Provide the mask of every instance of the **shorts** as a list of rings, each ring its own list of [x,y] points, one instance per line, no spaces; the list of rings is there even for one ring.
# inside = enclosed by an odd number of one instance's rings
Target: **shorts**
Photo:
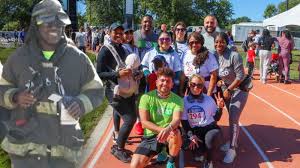
[[[159,143],[156,138],[157,135],[153,135],[155,136],[147,137],[143,137],[142,141],[138,146],[134,153],[137,154],[146,155],[144,156],[150,157],[154,156],[160,153],[162,150],[162,149],[167,145],[163,143]]]
[[[212,124],[202,127],[196,127],[192,129],[193,134],[197,136],[203,143],[201,143],[201,144],[197,150],[201,150],[199,151],[203,152],[207,151],[207,145],[206,147],[207,141],[206,143],[205,141],[205,137],[208,132],[215,129],[220,130],[220,127],[218,125],[214,124]],[[209,143],[210,143],[212,142],[207,142]]]

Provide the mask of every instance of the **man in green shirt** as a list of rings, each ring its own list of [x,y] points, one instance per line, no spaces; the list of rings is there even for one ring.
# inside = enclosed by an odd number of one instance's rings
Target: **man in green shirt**
[[[162,151],[163,147],[167,145],[169,148],[169,156],[167,166],[167,168],[175,168],[175,158],[179,153],[182,142],[181,135],[178,129],[180,122],[181,113],[183,110],[183,101],[180,97],[175,94],[171,92],[173,86],[173,82],[174,72],[170,69],[165,67],[159,69],[157,73],[157,80],[156,82],[157,90],[155,90],[143,95],[140,100],[139,109],[140,118],[144,129],[145,129],[143,141],[139,145],[136,150],[131,162],[131,168],[140,168],[145,167],[152,158],[153,157]]]

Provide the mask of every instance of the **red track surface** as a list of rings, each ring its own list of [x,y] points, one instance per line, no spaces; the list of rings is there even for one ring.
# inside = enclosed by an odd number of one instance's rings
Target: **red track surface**
[[[240,130],[239,145],[237,151],[238,155],[234,163],[225,165],[221,162],[224,155],[221,151],[216,153],[217,157],[214,166],[216,168],[258,168],[300,168],[300,162],[300,87],[299,83],[289,85],[285,85],[269,81],[267,85],[261,84],[258,80],[254,80],[255,85],[249,96],[247,104],[241,116],[240,122],[252,137],[257,145],[262,151],[265,158],[257,150],[249,138],[242,129]],[[85,168],[90,168],[94,160],[94,168],[125,168],[129,167],[129,164],[125,164],[114,158],[110,153],[110,148],[112,145],[111,137],[109,134],[112,128],[112,122],[111,122],[105,134],[100,140],[98,145],[85,164]],[[192,161],[191,153],[185,151],[185,167],[192,168],[198,167],[201,168],[201,163]],[[227,138],[228,126],[228,116],[227,112],[224,112],[221,120],[219,123],[222,127],[226,139]],[[98,158],[96,157],[97,153],[102,148],[104,141],[109,137],[109,143],[104,147],[104,151]],[[137,143],[125,147],[133,151],[136,147]],[[165,167],[165,165],[158,166],[156,165],[152,165],[148,168],[161,167]],[[282,89],[293,94],[287,93],[281,90],[274,88],[276,87]],[[139,138],[133,139],[139,141]]]

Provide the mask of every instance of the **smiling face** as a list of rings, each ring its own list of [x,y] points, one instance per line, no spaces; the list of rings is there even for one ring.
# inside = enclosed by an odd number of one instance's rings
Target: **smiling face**
[[[186,28],[182,25],[178,25],[175,29],[176,42],[177,41],[184,41],[184,39],[186,32]]]
[[[129,31],[125,32],[123,36],[124,40],[124,43],[130,43],[133,39],[133,31]]]
[[[226,40],[221,36],[216,36],[215,43],[214,43],[216,51],[219,55],[222,55],[224,52],[227,46]]]
[[[152,30],[152,18],[149,16],[145,16],[145,18],[144,16],[141,22],[142,28],[145,32],[148,32]]]
[[[203,80],[200,80],[202,79],[196,76],[195,76],[193,77],[192,78],[189,83],[189,87],[192,94],[195,95],[200,95],[200,93],[201,93],[204,86],[204,84]]]
[[[192,53],[192,54],[196,55],[201,48],[202,46],[201,42],[193,36],[191,36],[188,41],[189,47]]]
[[[48,50],[49,48],[53,50],[54,50],[59,41],[62,39],[63,31],[63,25],[58,24],[55,22],[52,22],[48,23],[44,23],[38,26],[38,30],[40,37],[40,39],[39,40],[43,48]]]
[[[117,28],[111,31],[110,35],[112,42],[119,44],[121,44],[123,41],[123,35],[124,31],[123,28],[119,27],[120,28]]]
[[[207,33],[213,33],[215,30],[217,26],[217,21],[215,17],[211,16],[207,16],[204,20],[204,27]]]
[[[160,47],[161,52],[162,51],[166,51],[170,48],[171,44],[171,38],[168,33],[161,33],[160,37],[159,35],[158,43]]]
[[[164,75],[161,75],[161,77],[160,75],[156,81],[157,91],[158,91],[160,95],[169,95],[171,91],[171,90],[173,87],[173,82],[172,78]]]

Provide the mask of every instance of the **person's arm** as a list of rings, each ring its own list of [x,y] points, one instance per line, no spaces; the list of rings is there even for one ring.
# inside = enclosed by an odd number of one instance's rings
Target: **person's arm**
[[[164,128],[157,126],[157,125],[150,121],[150,118],[149,111],[144,109],[139,109],[140,121],[141,119],[142,126],[144,129],[148,129],[152,131],[157,133],[157,134],[163,130]]]
[[[82,71],[80,81],[81,85],[80,94],[76,97],[81,101],[80,105],[81,104],[84,110],[84,114],[90,112],[101,104],[104,100],[104,89],[103,84],[96,71],[92,63],[85,54],[85,61],[83,65],[82,63]]]
[[[214,90],[217,82],[217,74],[218,70],[217,72],[219,65],[218,67],[218,63],[214,55],[210,53],[209,54],[207,65],[209,68],[210,74],[210,78],[209,85],[207,90],[207,94],[208,96],[212,96]]]
[[[97,72],[100,78],[104,80],[110,80],[116,82],[117,82],[117,77],[118,79],[120,75],[119,75],[118,71],[115,71],[115,67],[113,67],[109,66],[113,63],[111,63],[114,58],[108,49],[104,46],[103,46],[98,54],[97,59]]]

